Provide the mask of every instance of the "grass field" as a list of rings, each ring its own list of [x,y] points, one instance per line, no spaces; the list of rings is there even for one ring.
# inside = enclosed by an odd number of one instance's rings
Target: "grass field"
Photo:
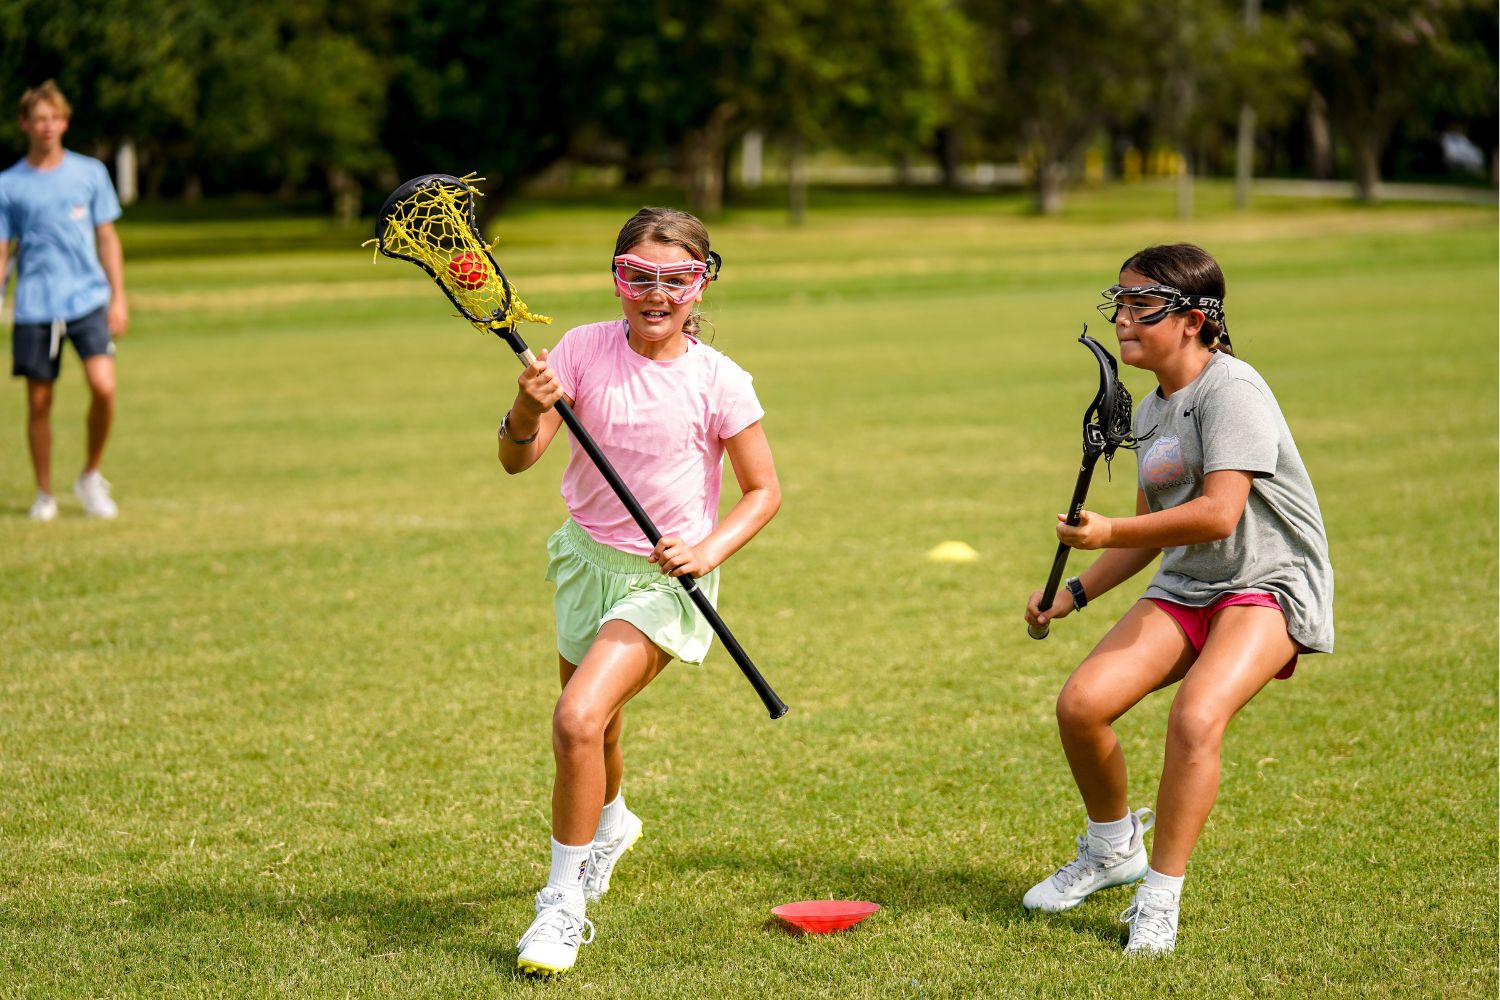
[[[793,710],[773,724],[721,649],[700,669],[674,667],[626,713],[627,793],[647,832],[592,915],[599,934],[568,978],[546,985],[513,977],[514,946],[546,870],[555,672],[543,540],[562,519],[560,447],[530,474],[508,479],[494,461],[494,428],[513,394],[517,365],[502,345],[453,318],[428,279],[310,218],[123,223],[135,323],[120,352],[120,416],[106,466],[123,513],[117,523],[86,522],[70,495],[53,525],[31,525],[20,387],[0,412],[0,683],[0,995],[11,997],[912,997],[1145,996],[1494,997],[1497,990],[1497,244],[1495,210],[1261,200],[1248,216],[1229,212],[1227,189],[1204,185],[1195,222],[1172,222],[1170,189],[1080,193],[1060,220],[1029,217],[1021,199],[818,195],[808,226],[789,231],[775,209],[739,211],[714,228],[727,267],[709,302],[718,346],[754,372],[784,488],[783,512],[725,571],[722,612]],[[1020,895],[1068,854],[1084,818],[1057,742],[1051,706],[1065,675],[1145,584],[1135,580],[1032,643],[1019,617],[1024,596],[1043,581],[1078,458],[1078,417],[1094,386],[1094,363],[1074,342],[1083,321],[1110,340],[1092,305],[1127,254],[1150,241],[1201,241],[1226,267],[1234,343],[1276,390],[1318,488],[1337,570],[1338,649],[1264,692],[1229,730],[1220,799],[1189,871],[1178,954],[1157,963],[1122,959],[1124,888],[1058,917],[1025,915]],[[500,259],[531,305],[558,321],[524,331],[536,346],[616,310],[604,272],[614,234],[632,203],[527,201],[504,216]],[[826,896],[874,899],[884,911],[844,936],[792,937],[769,917],[774,903]],[[1135,806],[1153,802],[1169,694],[1121,720]],[[57,481],[64,492],[81,460],[84,389],[71,353],[58,394]],[[1128,511],[1135,461],[1126,455],[1090,497],[1095,510]],[[943,539],[965,540],[982,554],[974,565],[928,564],[922,554]],[[1137,396],[1150,376],[1126,370]]]

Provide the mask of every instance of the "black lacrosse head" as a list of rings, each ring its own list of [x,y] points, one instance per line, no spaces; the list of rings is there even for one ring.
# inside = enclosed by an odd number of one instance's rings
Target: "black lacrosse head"
[[[1108,465],[1117,449],[1135,450],[1139,443],[1132,431],[1133,401],[1129,392],[1119,379],[1117,360],[1096,340],[1088,336],[1086,324],[1078,340],[1093,353],[1099,367],[1099,390],[1085,412],[1083,419],[1083,448],[1085,455],[1102,456]]]
[[[550,322],[547,318],[532,314],[523,303],[491,254],[491,247],[480,235],[475,209],[475,177],[461,178],[445,174],[428,174],[408,180],[393,191],[376,215],[376,243],[380,254],[416,263],[436,282],[462,315],[477,327],[499,334],[520,345],[514,329],[519,320]]]

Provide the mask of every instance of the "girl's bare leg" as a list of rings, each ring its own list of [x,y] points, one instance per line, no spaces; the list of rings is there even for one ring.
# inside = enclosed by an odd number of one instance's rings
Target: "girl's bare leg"
[[[1113,627],[1069,678],[1057,700],[1057,715],[1061,739],[1073,776],[1083,798],[1089,817],[1097,822],[1110,822],[1124,817],[1128,811],[1126,762],[1111,724],[1150,692],[1178,681],[1193,663],[1193,649],[1175,620],[1153,603],[1142,599]]]
[[[1217,795],[1220,773],[1220,745],[1230,720],[1299,650],[1287,633],[1285,618],[1278,609],[1255,606],[1234,606],[1220,611],[1212,621],[1207,641],[1176,695],[1169,716],[1164,768],[1156,806],[1156,829],[1150,866],[1163,875],[1181,876]]]
[[[575,667],[563,660],[560,664],[564,687],[553,715],[553,742],[557,773],[553,788],[552,837],[561,844],[578,845],[591,843],[604,805],[619,790],[623,766],[619,743],[623,706],[646,686],[671,660],[671,655],[662,650],[626,621],[607,620],[581,662]]]

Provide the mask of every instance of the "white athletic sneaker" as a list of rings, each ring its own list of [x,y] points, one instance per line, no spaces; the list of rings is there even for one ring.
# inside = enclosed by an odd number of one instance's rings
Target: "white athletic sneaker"
[[[517,943],[518,952],[517,967],[520,972],[549,976],[566,971],[575,964],[579,947],[593,941],[594,925],[584,915],[584,902],[556,888],[544,888],[536,895],[536,918]]]
[[[28,517],[32,520],[42,522],[49,522],[55,519],[57,512],[57,505],[55,497],[49,493],[38,491],[35,499],[28,512]]]
[[[1130,815],[1132,822],[1132,835],[1125,849],[1117,853],[1111,851],[1108,841],[1101,837],[1084,835],[1077,838],[1077,856],[1050,876],[1031,888],[1023,897],[1023,906],[1028,909],[1056,912],[1074,908],[1092,893],[1105,888],[1132,883],[1144,877],[1149,865],[1143,842],[1144,833],[1154,825],[1154,812],[1148,808],[1143,808]]]
[[[611,842],[595,841],[591,848],[584,884],[585,896],[590,901],[597,901],[608,891],[613,867],[636,843],[642,832],[642,821],[634,814],[626,810],[625,827],[619,838]]]
[[[104,519],[113,519],[118,515],[117,507],[110,495],[111,486],[97,470],[80,476],[74,486],[75,494],[81,502],[87,516]]]
[[[1180,908],[1180,899],[1168,890],[1152,888],[1143,884],[1137,888],[1132,904],[1122,912],[1119,920],[1129,926],[1129,938],[1125,950],[1125,954],[1162,955],[1174,951]]]

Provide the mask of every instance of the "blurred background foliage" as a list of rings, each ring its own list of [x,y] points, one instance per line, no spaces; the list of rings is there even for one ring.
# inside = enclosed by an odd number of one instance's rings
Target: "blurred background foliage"
[[[858,165],[898,183],[933,183],[955,189],[1003,182],[1030,186],[1038,211],[1058,212],[1070,184],[1104,177],[1233,175],[1242,145],[1257,175],[1353,181],[1359,197],[1374,201],[1385,180],[1457,180],[1494,186],[1496,172],[1497,10],[1492,0],[874,0],[857,4],[818,0],[646,0],[620,5],[571,0],[266,0],[250,5],[230,0],[11,0],[0,6],[0,97],[13,105],[26,87],[52,77],[76,105],[68,145],[112,163],[123,147],[133,153],[142,198],[195,200],[207,194],[257,192],[283,199],[312,198],[347,219],[369,210],[398,179],[424,172],[477,170],[488,179],[491,209],[526,184],[672,185],[687,205],[711,217],[757,182],[784,182],[793,219],[805,212],[809,162]],[[25,147],[12,115],[0,123],[0,147],[18,157]]]

